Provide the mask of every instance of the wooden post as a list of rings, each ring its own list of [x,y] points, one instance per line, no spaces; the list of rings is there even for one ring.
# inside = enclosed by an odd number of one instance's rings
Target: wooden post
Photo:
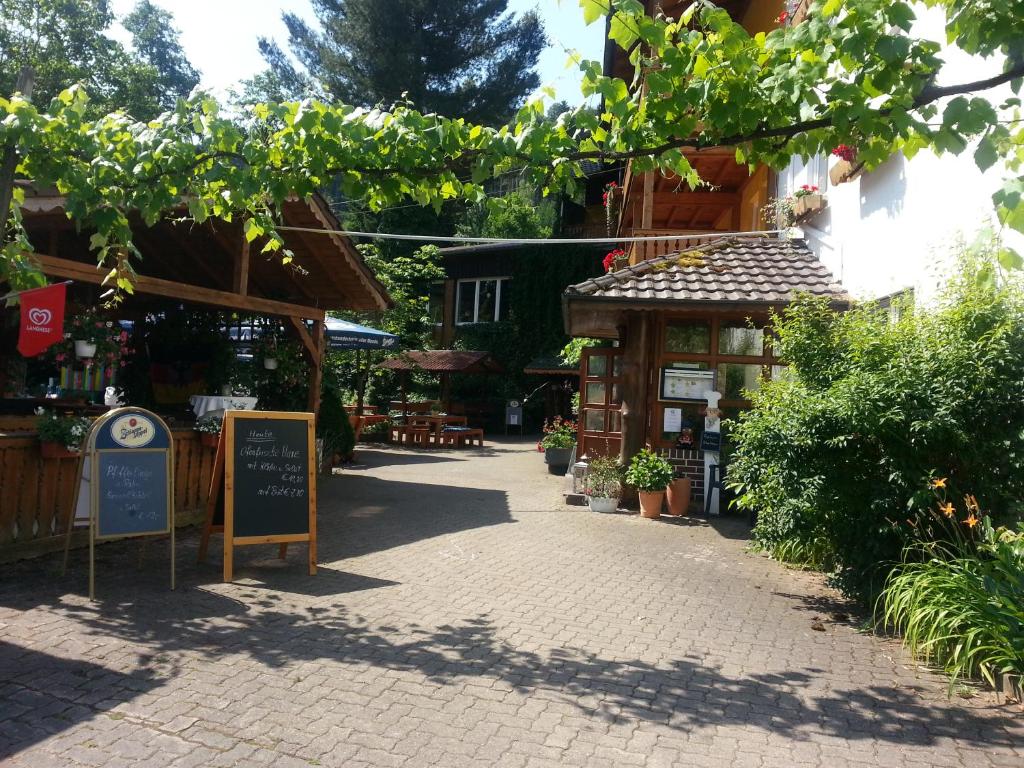
[[[643,191],[640,228],[644,230],[650,230],[653,225],[654,189],[655,175],[653,171],[645,173],[643,180]]]
[[[9,145],[4,149],[2,160],[0,164],[0,224],[5,230],[10,211],[10,207],[13,195],[14,181],[14,175],[17,164],[17,154],[14,145]],[[34,71],[32,67],[25,66],[20,72],[16,82],[15,91],[22,94],[26,100],[31,100],[34,82]]]
[[[235,255],[233,282],[233,288],[234,292],[242,296],[247,296],[248,292],[250,253],[250,244],[244,233],[244,227],[241,236],[241,246],[239,251]]]
[[[646,445],[647,407],[647,385],[650,361],[649,349],[650,343],[650,318],[647,312],[629,313],[624,331],[625,338],[623,359],[622,438],[620,453],[620,460],[624,465]]]
[[[312,356],[313,374],[311,378],[308,400],[308,410],[313,413],[314,417],[318,417],[321,399],[321,389],[323,374],[323,359],[326,338],[325,331],[325,323],[321,321],[315,321],[315,326],[313,334],[313,342],[316,353]]]

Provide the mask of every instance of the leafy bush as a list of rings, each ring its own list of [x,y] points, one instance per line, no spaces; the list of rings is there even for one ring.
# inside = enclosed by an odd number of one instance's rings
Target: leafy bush
[[[589,463],[586,475],[586,495],[597,498],[619,498],[622,490],[622,471],[616,458],[610,457],[598,457]]]
[[[1019,289],[984,279],[989,266],[966,262],[963,274],[933,311],[905,312],[895,321],[887,310],[868,304],[839,315],[819,299],[801,298],[775,319],[777,352],[791,366],[785,378],[768,383],[752,397],[754,407],[731,426],[736,447],[729,473],[739,507],[758,511],[755,539],[778,558],[790,552],[835,568],[838,586],[868,602],[879,593],[890,570],[908,546],[945,534],[926,525],[933,499],[926,483],[931,476],[946,475],[953,498],[972,491],[998,521],[1015,519],[1024,490],[1024,306]]]
[[[926,543],[910,547],[905,554],[905,563],[895,569],[881,597],[885,624],[902,633],[905,644],[918,656],[942,666],[953,682],[961,678],[981,676],[995,687],[997,676],[1006,673],[1024,675],[1024,524],[1019,525],[1017,531],[995,530],[985,516],[981,521],[982,539],[975,545],[971,539],[956,540],[953,544]]]
[[[223,419],[219,416],[204,416],[197,420],[194,426],[194,430],[201,433],[210,434],[220,434],[222,430]]]
[[[633,457],[626,473],[626,481],[640,491],[653,492],[665,490],[673,479],[673,468],[667,460],[649,449],[644,449]]]
[[[317,423],[317,435],[324,439],[324,456],[340,455],[345,460],[352,455],[355,445],[355,434],[347,413],[343,407],[341,395],[333,388],[325,386],[323,390],[320,410]]]

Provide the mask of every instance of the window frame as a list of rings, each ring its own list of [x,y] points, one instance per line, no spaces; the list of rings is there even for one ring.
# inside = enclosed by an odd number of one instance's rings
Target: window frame
[[[505,291],[505,284],[511,281],[511,276],[488,276],[475,278],[461,278],[456,281],[455,302],[455,326],[461,326],[500,322]],[[494,313],[490,319],[480,319],[480,301],[481,283],[494,281],[496,285]],[[473,285],[473,320],[460,320],[460,310],[462,302],[462,293],[466,285]]]

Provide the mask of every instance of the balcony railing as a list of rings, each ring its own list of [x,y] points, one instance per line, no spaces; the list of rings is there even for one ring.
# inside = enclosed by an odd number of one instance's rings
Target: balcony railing
[[[635,237],[658,236],[667,236],[672,235],[671,239],[630,243],[626,250],[630,264],[634,264],[687,249],[697,247],[701,244],[712,241],[714,232],[702,231],[683,231],[663,230],[633,230],[628,234]]]

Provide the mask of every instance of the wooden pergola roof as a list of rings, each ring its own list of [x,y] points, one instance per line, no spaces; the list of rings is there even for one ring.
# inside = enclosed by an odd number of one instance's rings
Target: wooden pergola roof
[[[382,310],[391,306],[390,298],[347,237],[326,232],[341,228],[322,197],[314,195],[306,199],[287,199],[281,210],[282,225],[325,232],[281,231],[287,248],[295,254],[292,265],[283,264],[279,254],[262,254],[263,240],[246,243],[240,219],[232,222],[216,219],[201,224],[168,217],[149,227],[139,217],[132,220],[133,238],[143,258],[132,263],[139,276],[136,282],[136,294],[147,294],[253,313],[322,320],[327,310]],[[27,194],[23,210],[26,229],[43,272],[52,277],[99,284],[108,271],[97,268],[89,243],[89,232],[78,230],[65,214],[63,198],[56,194]]]

